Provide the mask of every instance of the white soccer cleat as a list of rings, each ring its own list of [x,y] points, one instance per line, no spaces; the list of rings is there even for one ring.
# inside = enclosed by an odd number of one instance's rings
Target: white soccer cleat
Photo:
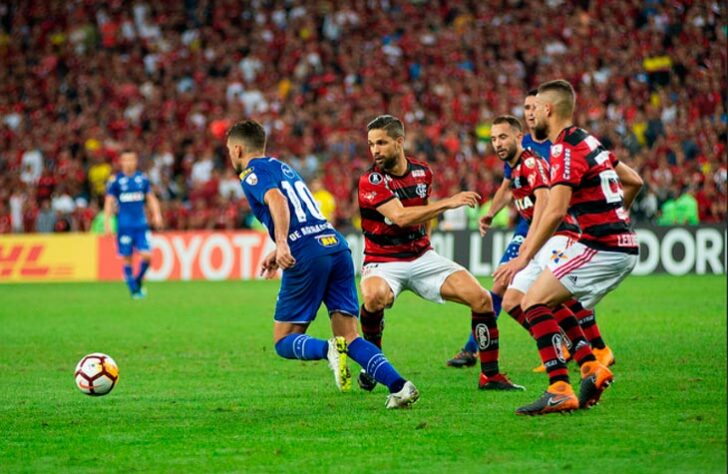
[[[387,409],[408,408],[416,402],[419,398],[419,393],[413,383],[408,380],[399,392],[393,393],[387,396],[386,407]]]
[[[350,392],[352,385],[352,378],[350,370],[347,364],[347,344],[344,337],[338,336],[328,340],[328,350],[327,357],[329,366],[333,371],[337,388],[343,392]]]

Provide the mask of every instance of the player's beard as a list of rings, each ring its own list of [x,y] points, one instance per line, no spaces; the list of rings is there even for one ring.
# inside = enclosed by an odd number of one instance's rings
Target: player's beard
[[[383,170],[385,171],[389,171],[396,166],[398,156],[400,156],[396,150],[390,155],[380,154],[379,157],[382,161],[379,163],[375,160],[375,164]]]
[[[499,154],[497,154],[498,158],[505,162],[509,162],[514,158],[517,151],[517,146],[515,142],[509,146],[506,151],[508,151],[507,152],[504,158]]]
[[[549,131],[548,124],[544,122],[545,123],[540,123],[537,119],[533,128],[533,132],[534,136],[537,140],[542,141],[548,138]]]

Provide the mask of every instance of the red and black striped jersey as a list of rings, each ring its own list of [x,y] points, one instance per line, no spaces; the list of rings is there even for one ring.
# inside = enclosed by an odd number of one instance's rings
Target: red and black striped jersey
[[[547,161],[531,150],[525,149],[514,166],[511,168],[510,187],[512,191],[514,204],[521,217],[530,224],[533,219],[536,201],[535,191],[540,188],[550,188],[549,165]],[[555,235],[563,235],[575,240],[579,238],[579,227],[576,221],[571,215],[567,214],[556,230]]]
[[[431,192],[432,172],[427,163],[408,158],[407,171],[401,176],[391,175],[374,166],[360,178],[358,186],[358,197],[363,235],[365,239],[364,264],[377,262],[406,261],[415,259],[431,248],[429,237],[424,224],[402,227],[397,226],[378,211],[378,207],[395,198],[399,199],[404,207],[426,205]]]
[[[623,205],[623,190],[617,173],[614,168],[618,163],[616,156],[605,148],[596,138],[581,128],[571,126],[563,130],[551,148],[550,156],[551,170],[551,186],[564,185],[572,187],[573,192],[568,211],[577,221],[582,233],[580,241],[585,245],[598,250],[616,251],[632,254],[639,254],[639,246],[627,211]]]

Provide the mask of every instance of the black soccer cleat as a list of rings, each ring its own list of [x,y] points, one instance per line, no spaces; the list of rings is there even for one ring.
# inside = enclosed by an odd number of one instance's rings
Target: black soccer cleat
[[[520,407],[514,412],[518,415],[526,415],[530,416],[547,414],[552,413],[569,413],[579,408],[579,402],[573,391],[572,387],[567,382],[556,382],[550,386],[542,396],[531,404]]]
[[[357,377],[357,382],[361,389],[371,392],[377,385],[377,381],[372,377],[363,369],[359,373],[358,379]]]
[[[471,367],[475,365],[477,361],[476,353],[470,352],[463,349],[445,363],[448,366],[458,368],[467,367]]]

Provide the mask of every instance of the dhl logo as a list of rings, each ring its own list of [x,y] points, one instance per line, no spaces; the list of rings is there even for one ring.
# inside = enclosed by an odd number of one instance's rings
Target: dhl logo
[[[19,245],[0,245],[0,279],[10,278],[14,275],[18,275],[22,277],[39,278],[48,277],[68,276],[72,274],[74,268],[70,265],[60,265],[50,266],[41,264],[40,261],[45,246],[41,244],[37,244],[25,245],[21,244]]]

